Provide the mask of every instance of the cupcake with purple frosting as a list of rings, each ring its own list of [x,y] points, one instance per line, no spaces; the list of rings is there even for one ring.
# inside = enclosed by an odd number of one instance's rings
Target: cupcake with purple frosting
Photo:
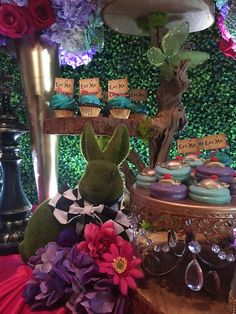
[[[153,197],[158,199],[172,201],[182,200],[186,198],[187,196],[187,187],[179,181],[173,178],[173,176],[168,173],[167,173],[163,175],[163,177],[156,183],[152,183],[150,186],[150,192]]]

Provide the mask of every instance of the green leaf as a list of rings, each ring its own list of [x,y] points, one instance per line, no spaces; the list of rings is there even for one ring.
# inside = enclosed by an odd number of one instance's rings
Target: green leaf
[[[198,51],[181,51],[174,56],[175,57],[168,58],[168,62],[174,66],[178,66],[182,60],[189,60],[190,62],[188,66],[189,68],[193,68],[203,63],[209,59],[210,57],[211,56],[207,53]]]
[[[158,67],[163,64],[165,60],[165,56],[160,49],[160,48],[153,47],[149,49],[147,53],[147,56],[150,63],[155,66]]]
[[[139,29],[140,29],[146,32],[149,31],[150,31],[150,29],[148,23],[148,19],[145,17],[141,17],[136,19],[136,23]]]
[[[166,63],[162,65],[161,64],[160,70],[161,76],[165,78],[165,80],[170,81],[173,77],[174,71],[174,67],[170,64]]]
[[[161,27],[165,26],[168,23],[169,19],[169,15],[168,17],[167,13],[161,12],[155,12],[150,14],[147,19],[148,21],[149,28],[150,30],[157,27]]]
[[[161,46],[162,50],[166,56],[174,56],[181,48],[187,38],[189,31],[189,24],[188,22],[184,22],[184,23],[177,26],[164,35],[161,42]]]

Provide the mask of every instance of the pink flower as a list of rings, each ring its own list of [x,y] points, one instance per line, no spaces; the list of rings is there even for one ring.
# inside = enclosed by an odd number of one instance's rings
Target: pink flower
[[[114,225],[113,221],[108,221],[101,225],[101,227],[91,223],[86,225],[84,231],[84,233],[85,241],[80,242],[77,246],[78,251],[84,251],[88,253],[91,257],[95,258],[98,263],[100,261],[99,260],[104,253],[108,251],[111,244],[114,243],[121,246],[124,241],[121,237],[117,235]]]
[[[38,29],[43,29],[51,26],[56,21],[54,13],[52,6],[51,1],[47,0],[29,0],[29,10],[35,25]]]
[[[102,257],[103,257],[104,261],[99,263],[100,272],[110,274],[113,278],[113,284],[119,286],[122,295],[127,295],[128,291],[128,287],[132,289],[136,289],[137,285],[134,279],[141,278],[144,276],[142,271],[136,268],[141,263],[141,259],[133,257],[133,249],[130,243],[126,241],[124,241],[122,246],[119,247],[112,243],[110,247],[110,252],[104,253]]]
[[[234,49],[234,43],[232,39],[230,39],[227,41],[222,38],[222,40],[221,38],[218,44],[218,46],[222,53],[228,57],[230,57],[235,58],[236,56],[236,49]]]
[[[0,34],[12,38],[22,38],[24,34],[30,33],[28,32],[31,31],[30,24],[30,19],[28,15],[28,11],[26,8],[20,7],[14,4],[4,4],[0,6]]]
[[[223,16],[221,15],[219,15],[217,22],[219,30],[220,30],[222,37],[226,40],[228,40],[230,37],[230,35],[225,25],[225,20]]]

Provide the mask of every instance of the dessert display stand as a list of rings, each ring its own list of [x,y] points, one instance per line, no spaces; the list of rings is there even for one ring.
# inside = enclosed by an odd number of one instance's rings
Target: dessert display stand
[[[234,263],[219,259],[209,248],[209,243],[218,243],[219,239],[228,239],[231,233],[236,220],[236,201],[229,205],[218,206],[212,205],[206,205],[187,200],[174,203],[155,199],[151,197],[148,190],[134,186],[131,190],[131,206],[133,211],[143,219],[152,223],[154,232],[150,236],[154,243],[168,243],[167,233],[159,230],[169,230],[169,243],[176,236],[180,237],[178,245],[172,248],[166,253],[161,250],[160,254],[165,260],[161,263],[154,250],[146,250],[143,266],[149,278],[138,290],[133,297],[133,313],[159,313],[172,314],[176,313],[187,314],[208,313],[220,314],[228,311],[226,302],[232,276]],[[91,123],[97,135],[111,135],[117,125],[123,123],[128,127],[130,136],[138,136],[138,122],[130,119],[117,119],[102,117],[92,118],[75,117],[71,118],[51,118],[44,121],[44,133],[64,135],[79,135],[86,123]],[[204,286],[209,293],[208,295],[204,289],[197,293],[187,288],[185,284],[184,272],[188,264],[192,260],[192,255],[188,247],[189,242],[196,239],[201,243],[203,250],[195,255],[207,277]],[[217,270],[221,279],[221,290],[218,289],[218,277],[209,275],[212,269]],[[218,297],[211,297],[215,293]],[[213,288],[207,289],[207,285]],[[205,255],[205,251],[210,254]]]
[[[153,198],[150,194],[149,190],[138,187],[134,185],[131,191],[131,210],[143,220],[151,223],[152,227],[152,231],[166,230],[165,236],[160,237],[157,232],[152,244],[148,242],[149,248],[144,252],[143,265],[144,270],[152,277],[157,278],[158,282],[165,282],[166,287],[170,286],[173,290],[173,283],[168,283],[168,275],[170,279],[170,282],[174,280],[175,284],[178,288],[178,294],[181,290],[185,293],[180,287],[186,283],[193,291],[199,291],[201,284],[208,294],[213,296],[219,303],[221,299],[226,309],[226,302],[234,270],[235,250],[232,244],[234,239],[233,235],[236,219],[236,202],[234,199],[230,204],[220,205],[213,205],[195,202],[189,199],[174,202]],[[206,299],[202,292],[197,293],[193,293],[195,298],[200,295],[203,295],[202,301]],[[206,313],[218,313],[217,307],[211,310]],[[161,275],[166,275],[165,279],[161,279]],[[188,292],[190,299],[192,294]]]

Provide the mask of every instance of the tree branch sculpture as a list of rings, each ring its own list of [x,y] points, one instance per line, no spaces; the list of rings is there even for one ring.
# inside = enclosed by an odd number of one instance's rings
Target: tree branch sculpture
[[[150,168],[154,168],[158,162],[164,162],[167,158],[172,142],[175,133],[183,129],[187,122],[187,120],[183,104],[181,100],[182,93],[186,91],[188,87],[189,83],[186,71],[189,63],[189,61],[185,60],[180,65],[176,67],[173,78],[169,81],[165,80],[162,76],[160,79],[160,86],[157,92],[157,101],[159,104],[159,108],[158,112],[155,117],[150,120],[152,129],[153,131],[151,139],[149,141],[149,158]]]
[[[186,91],[189,85],[187,70],[190,67],[194,67],[209,59],[209,55],[203,52],[182,50],[182,46],[187,38],[189,30],[189,24],[185,22],[165,34],[163,31],[151,32],[151,39],[152,47],[148,50],[147,54],[149,62],[153,65],[160,68],[160,84],[157,93],[157,103],[158,111],[156,115],[149,120],[150,134],[149,139],[149,165],[151,169],[155,167],[158,162],[163,162],[168,158],[168,154],[175,134],[179,131],[183,129],[187,122],[184,107],[181,98],[182,94]]]

